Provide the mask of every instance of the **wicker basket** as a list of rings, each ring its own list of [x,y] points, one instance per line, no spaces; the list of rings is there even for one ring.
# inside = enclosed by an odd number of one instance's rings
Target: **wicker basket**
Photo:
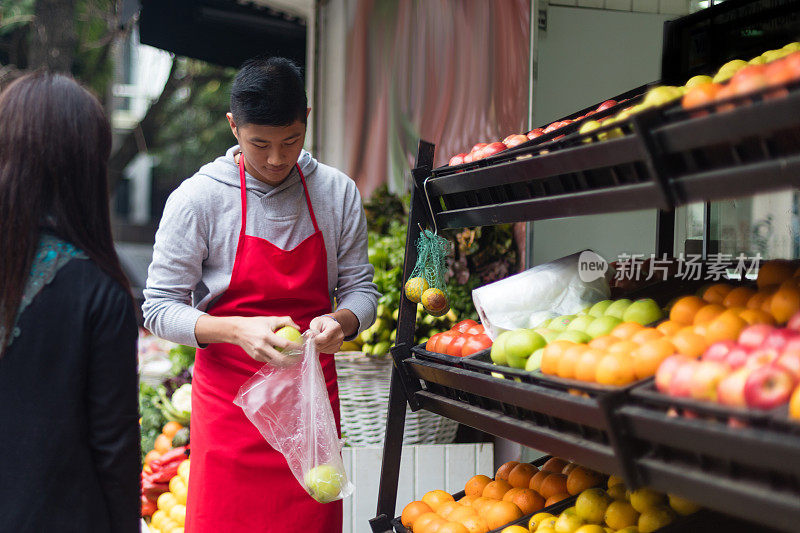
[[[342,434],[347,446],[362,446],[383,445],[385,432],[392,364],[392,360],[390,356],[378,357],[369,356],[359,352],[345,352],[334,355],[338,376]],[[442,444],[451,443],[454,439],[458,424],[454,421],[424,410],[412,412],[407,407],[405,429],[403,437],[403,445],[426,444]]]

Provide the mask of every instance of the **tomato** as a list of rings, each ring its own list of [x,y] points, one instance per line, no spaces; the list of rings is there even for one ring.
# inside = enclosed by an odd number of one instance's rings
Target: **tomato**
[[[476,335],[472,335],[464,344],[461,352],[461,356],[467,356],[492,347],[492,341],[487,334],[478,334]]]
[[[481,324],[476,324],[467,329],[466,333],[469,334],[475,335],[479,334],[483,334],[485,331],[484,326]]]
[[[434,352],[443,354],[447,353],[447,349],[450,343],[457,337],[461,336],[460,332],[451,330],[438,334],[440,335],[437,340]]]
[[[479,324],[475,320],[469,319],[465,319],[455,324],[451,329],[452,330],[458,331],[462,333],[466,332],[469,328]]]
[[[438,333],[433,335],[429,338],[429,339],[426,344],[425,349],[430,352],[434,352],[435,351],[436,343],[439,337],[442,333]]]
[[[472,336],[467,334],[463,334],[451,341],[448,346],[445,353],[448,355],[456,357],[461,357],[462,349],[464,345]]]

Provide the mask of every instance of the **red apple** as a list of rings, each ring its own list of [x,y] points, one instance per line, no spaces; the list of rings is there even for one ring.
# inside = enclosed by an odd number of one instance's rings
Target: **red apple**
[[[501,142],[494,142],[489,144],[483,148],[479,150],[478,154],[480,154],[482,158],[489,157],[495,154],[503,151],[507,149],[507,146]]]
[[[767,336],[775,329],[773,326],[766,324],[754,324],[741,331],[738,341],[741,346],[752,349],[760,347],[764,342]]]
[[[800,311],[791,317],[786,326],[786,328],[795,331],[800,332]]]
[[[532,140],[544,134],[544,130],[540,128],[535,128],[527,133],[526,135],[528,139]]]
[[[618,102],[612,99],[605,101],[598,106],[596,110],[598,112],[599,112],[614,106],[618,104]]]
[[[767,336],[762,345],[765,348],[773,348],[777,350],[782,350],[787,345],[789,341],[800,336],[800,333],[789,329],[781,328],[779,329],[775,329]]]
[[[474,161],[474,152],[471,152],[464,157],[464,163],[470,163]]]
[[[796,380],[800,380],[800,351],[793,351],[785,350],[775,359],[775,364],[779,365],[789,371],[793,375]]]
[[[717,386],[730,372],[730,367],[723,363],[716,361],[705,360],[698,363],[694,372],[691,378],[690,389],[690,395],[693,399],[708,401],[717,401]]]
[[[752,372],[750,368],[741,368],[734,371],[729,374],[719,382],[717,390],[717,395],[719,403],[730,406],[743,407],[747,405],[745,398],[744,391],[745,384],[747,379]]]
[[[730,351],[727,355],[724,362],[733,369],[737,369],[745,365],[752,351],[748,348],[738,345]]]
[[[464,158],[469,154],[463,153],[459,153],[451,158],[449,161],[449,166],[456,166],[464,163]]]
[[[658,390],[664,394],[668,394],[670,384],[677,369],[690,359],[681,355],[674,355],[666,358],[658,367],[655,377],[655,383]]]
[[[760,409],[771,409],[788,402],[794,388],[796,381],[789,371],[778,365],[766,365],[752,371],[746,380],[744,389],[745,399],[748,406]]]
[[[528,141],[528,136],[519,134],[515,134],[507,137],[503,140],[503,144],[508,148],[512,148]]]
[[[476,152],[481,149],[487,146],[489,144],[487,143],[478,143],[474,145],[470,151],[472,153]]]
[[[737,346],[735,342],[730,340],[717,341],[709,347],[702,356],[702,360],[724,362],[729,352]]]
[[[692,377],[699,364],[698,361],[689,359],[677,368],[669,384],[668,395],[675,397],[690,397],[691,393],[691,387]]]
[[[779,351],[773,348],[759,348],[752,351],[747,359],[745,366],[753,369],[770,364],[776,360],[779,355]]]
[[[557,122],[552,123],[545,128],[544,127],[543,133],[548,133],[552,131],[561,127],[561,122],[559,121],[555,121]]]

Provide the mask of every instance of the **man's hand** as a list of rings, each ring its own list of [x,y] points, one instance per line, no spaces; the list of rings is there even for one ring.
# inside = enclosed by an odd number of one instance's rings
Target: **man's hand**
[[[288,316],[280,317],[271,316],[267,317],[215,317],[208,315],[203,315],[198,320],[195,327],[195,333],[198,343],[203,344],[218,342],[225,342],[238,345],[254,360],[276,366],[286,366],[298,360],[298,355],[289,355],[281,351],[289,347],[295,348],[299,346],[275,334],[275,331],[285,326],[290,326],[300,330],[299,326]]]
[[[313,338],[317,348],[320,353],[327,353],[331,354],[339,351],[341,347],[345,337],[342,327],[338,321],[327,315],[315,317],[310,323],[309,329],[318,334]]]

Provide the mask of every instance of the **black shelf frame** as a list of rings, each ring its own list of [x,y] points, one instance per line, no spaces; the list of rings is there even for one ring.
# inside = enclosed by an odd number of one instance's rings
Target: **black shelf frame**
[[[732,99],[738,108],[694,118],[672,106],[635,115],[614,127],[623,127],[624,137],[590,144],[584,141],[597,133],[580,135],[571,128],[564,138],[509,151],[453,173],[432,167],[434,146],[421,140],[414,170],[403,279],[407,279],[417,258],[414,245],[422,227],[448,229],[650,208],[660,209],[655,239],[658,256],[673,252],[674,207],[690,203],[750,196],[763,192],[792,189],[800,185],[800,144],[776,149],[768,137],[791,127],[800,131],[800,89],[779,99],[764,98],[764,94]],[[463,367],[415,356],[412,345],[416,305],[403,297],[400,305],[396,345],[390,350],[394,361],[376,517],[369,521],[373,532],[391,532],[396,500],[406,401],[412,410],[425,409],[468,425],[556,455],[562,455],[592,468],[622,475],[631,488],[645,484],[661,490],[675,492],[711,508],[792,532],[800,519],[800,487],[781,487],[751,478],[742,478],[665,461],[636,446],[638,439],[674,438],[664,435],[659,416],[631,404],[628,390],[606,397],[600,419],[596,408],[569,393],[480,374]],[[800,5],[800,0],[731,0],[666,25],[663,80],[674,83],[719,66],[719,58],[743,53],[725,39],[699,63],[687,35],[727,36],[753,22],[770,29],[768,38],[746,42],[742,49],[785,45],[786,34],[770,26],[770,20],[780,20]],[[742,446],[742,435],[706,427],[689,419],[684,426],[701,440],[696,448],[713,455],[722,441],[734,459],[757,452],[760,435]],[[533,421],[531,412],[607,429],[609,439],[603,443]],[[675,171],[675,157],[707,150],[713,154],[722,142],[735,156],[712,167],[686,165],[682,172]],[[761,157],[736,159],[736,142],[752,143],[754,137],[763,147]],[[789,458],[800,464],[800,450],[778,444],[781,455],[763,459],[770,467]],[[786,26],[793,39],[800,39],[800,24]],[[691,56],[693,63],[674,61]],[[626,165],[631,172],[618,173]]]

